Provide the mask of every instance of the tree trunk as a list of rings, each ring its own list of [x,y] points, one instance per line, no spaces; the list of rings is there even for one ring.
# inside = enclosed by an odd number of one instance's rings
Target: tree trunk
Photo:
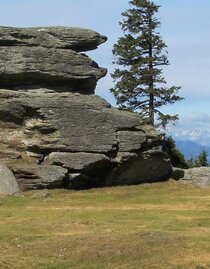
[[[149,70],[151,75],[150,76],[149,91],[153,90],[154,86],[152,71],[153,71],[153,63],[152,59],[153,55],[152,34],[152,16],[150,13],[149,24],[149,32],[150,36],[149,53],[150,62],[149,65]],[[149,121],[152,126],[154,126],[154,95],[151,91],[149,94]]]
[[[149,98],[150,98],[149,103],[149,121],[152,126],[154,126],[154,96],[151,92]]]

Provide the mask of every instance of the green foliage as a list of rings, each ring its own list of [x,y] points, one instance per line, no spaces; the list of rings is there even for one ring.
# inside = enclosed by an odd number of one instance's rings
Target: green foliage
[[[196,167],[195,166],[195,162],[193,157],[191,157],[188,161],[187,159],[187,163],[189,167],[190,168]]]
[[[118,42],[114,45],[113,52],[115,59],[113,63],[122,67],[120,68],[116,68],[112,75],[115,85],[111,90],[117,100],[117,104],[122,108],[128,108],[134,111],[138,111],[142,117],[147,122],[154,125],[155,113],[157,116],[157,120],[163,127],[170,121],[177,120],[178,116],[165,114],[160,111],[159,108],[165,105],[174,103],[183,99],[176,94],[180,88],[174,86],[169,88],[165,87],[166,82],[162,75],[162,71],[161,67],[169,64],[167,57],[167,52],[165,51],[166,45],[162,39],[157,29],[160,25],[159,20],[154,16],[158,11],[159,7],[151,1],[145,0],[134,0],[129,2],[131,8],[122,13],[123,20],[120,24],[124,34],[124,36],[118,39]]]
[[[188,164],[184,157],[184,156],[176,147],[175,142],[171,136],[167,137],[166,136],[163,142],[162,149],[162,150],[167,153],[170,157],[172,165],[175,167],[177,167],[185,169],[189,168]]]
[[[195,167],[199,167],[203,166],[207,167],[209,166],[208,161],[208,154],[206,150],[204,148],[201,152],[195,159],[192,156],[188,161],[188,166],[191,168]]]

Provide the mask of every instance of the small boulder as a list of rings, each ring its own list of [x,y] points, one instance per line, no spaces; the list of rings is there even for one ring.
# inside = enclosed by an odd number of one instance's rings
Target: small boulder
[[[194,168],[188,169],[184,171],[184,177],[181,179],[186,183],[193,183],[201,187],[210,187],[210,167],[198,167]]]
[[[152,149],[154,150],[149,150],[144,152],[137,157],[132,158],[126,162],[121,164],[113,170],[107,178],[106,185],[110,186],[113,185],[127,185],[136,184],[149,183],[167,180],[169,178],[172,169],[170,160],[168,155],[157,149]]]
[[[9,169],[8,167],[2,164],[0,164],[0,194],[7,195],[12,195],[20,192],[20,190],[18,186],[17,182],[13,174]]]

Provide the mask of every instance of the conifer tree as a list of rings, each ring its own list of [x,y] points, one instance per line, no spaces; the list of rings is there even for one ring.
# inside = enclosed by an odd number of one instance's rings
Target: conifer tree
[[[208,161],[208,154],[206,150],[204,149],[203,149],[196,159],[195,161],[195,165],[196,167],[205,166],[209,166]]]
[[[204,148],[196,158],[191,157],[187,162],[189,167],[189,168],[198,167],[204,166],[208,167],[209,166],[208,159],[208,153]]]
[[[165,126],[169,121],[178,119],[178,115],[173,115],[165,114],[159,110],[161,107],[168,104],[172,104],[183,99],[177,95],[179,87],[174,86],[169,88],[165,87],[166,82],[162,75],[162,67],[168,65],[167,52],[165,51],[166,45],[157,30],[160,26],[160,22],[155,16],[159,8],[154,2],[146,0],[133,0],[128,2],[131,8],[122,13],[123,21],[119,23],[124,33],[123,37],[119,38],[113,49],[114,61],[113,63],[118,65],[121,67],[115,69],[112,75],[115,85],[111,90],[117,100],[117,103],[121,108],[139,112],[139,113],[146,122],[152,125],[155,125],[155,117],[162,126]]]

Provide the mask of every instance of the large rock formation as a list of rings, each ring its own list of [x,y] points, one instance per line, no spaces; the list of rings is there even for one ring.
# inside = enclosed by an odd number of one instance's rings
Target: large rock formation
[[[78,189],[82,188],[123,184],[134,184],[164,180],[168,178],[171,172],[170,159],[157,148],[163,136],[149,126],[144,124],[138,114],[119,110],[110,106],[105,100],[93,94],[96,83],[99,78],[105,75],[105,69],[101,68],[85,55],[77,52],[84,50],[93,49],[106,40],[106,38],[90,30],[75,28],[58,27],[25,29],[2,27],[0,31],[1,35],[0,42],[1,47],[0,52],[0,107],[0,162],[5,164],[12,169],[21,189],[62,187]]]

